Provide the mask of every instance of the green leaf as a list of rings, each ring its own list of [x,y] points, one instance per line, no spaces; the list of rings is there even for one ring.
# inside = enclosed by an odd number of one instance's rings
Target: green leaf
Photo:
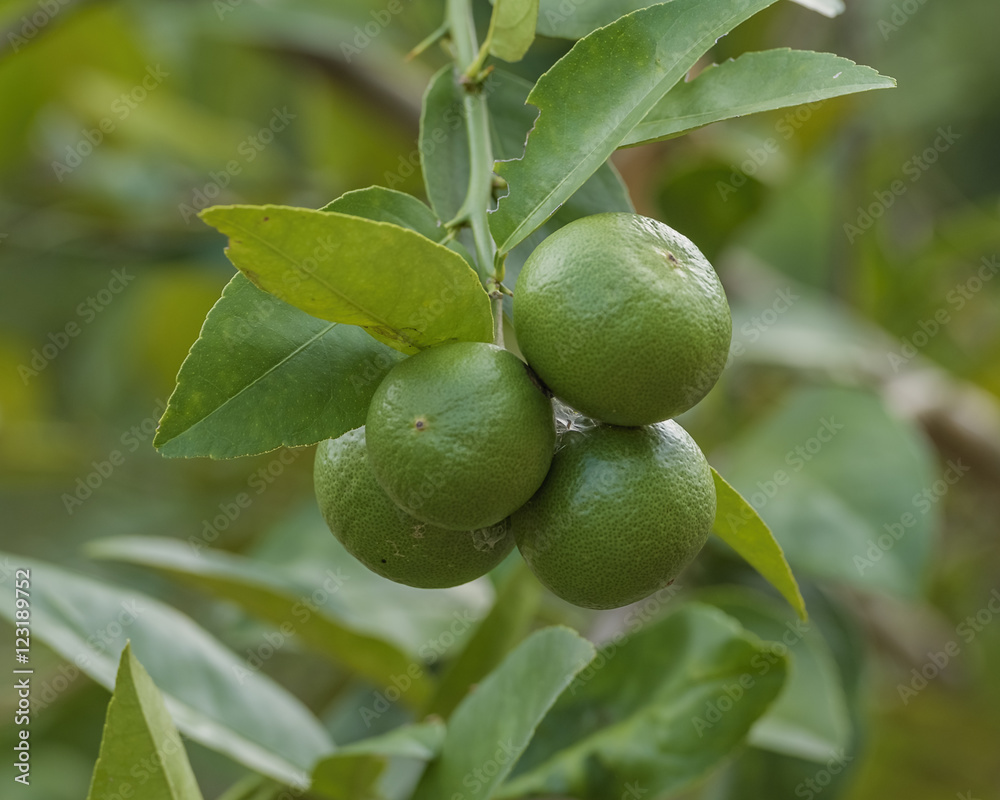
[[[579,39],[627,14],[654,4],[647,0],[573,0],[570,4],[563,0],[540,0],[540,6],[537,33],[543,36],[568,39]],[[830,17],[835,17],[845,10],[843,0],[794,0],[792,1]]]
[[[539,722],[573,678],[594,656],[594,647],[568,628],[552,627],[535,633],[510,654],[457,708],[451,718],[440,758],[430,765],[411,800],[439,800],[465,794],[473,781],[476,785],[475,795],[489,798],[528,745]]]
[[[480,622],[471,638],[458,656],[443,673],[434,694],[425,709],[425,713],[437,714],[447,718],[474,685],[484,678],[523,637],[529,628],[541,596],[540,584],[520,560],[498,590],[496,601],[490,613]]]
[[[239,605],[249,613],[276,626],[283,639],[295,640],[347,667],[377,686],[391,685],[392,676],[407,675],[414,660],[396,646],[340,620],[328,613],[329,605],[309,603],[309,595],[282,577],[281,571],[244,557],[211,550],[196,551],[182,541],[152,537],[120,537],[95,541],[87,549],[91,556],[145,566]],[[424,674],[412,678],[410,689],[399,698],[405,705],[418,706],[429,697],[430,683]],[[326,593],[338,591],[349,578],[332,571]]]
[[[693,602],[660,621],[635,632],[636,618],[626,618],[628,630],[604,645],[590,667],[581,673],[539,726],[536,737],[510,782],[497,795],[503,798],[543,795],[601,798],[622,797],[632,786],[641,786],[652,797],[670,796],[704,776],[737,746],[779,693],[786,677],[786,661],[772,647],[745,633],[734,620],[713,608]]]
[[[557,38],[572,39],[580,39],[599,28],[607,26],[623,16],[653,5],[649,0],[572,0],[571,4],[563,0],[540,0],[540,5],[537,29],[539,35]]]
[[[447,65],[434,75],[424,94],[420,121],[419,144],[421,166],[428,198],[437,217],[447,222],[455,218],[463,203],[469,186],[470,172],[470,152],[465,127],[465,111],[462,91],[458,84],[453,66]]]
[[[856,390],[812,386],[790,393],[775,411],[728,446],[727,473],[732,483],[767,521],[790,564],[798,571],[829,580],[843,581],[869,590],[886,591],[907,598],[920,597],[930,560],[934,534],[940,523],[940,492],[951,490],[936,468],[934,458],[922,434],[910,424],[890,415],[878,395]],[[954,460],[945,468],[952,484],[963,479],[969,466]]]
[[[784,688],[773,706],[754,724],[749,737],[749,743],[760,748],[817,762],[824,763],[849,745],[851,732],[847,702],[835,661],[819,629],[810,623],[790,620],[786,611],[774,601],[756,591],[733,587],[719,587],[698,593],[699,599],[713,604],[738,621],[748,631],[769,642],[783,652],[787,649],[792,666]]]
[[[717,121],[818,101],[853,93],[895,87],[895,80],[880,75],[874,70],[832,54],[783,49],[745,54],[734,60],[708,67],[692,81],[679,83],[667,93],[622,142],[623,147],[672,138]]]
[[[752,506],[712,468],[717,496],[717,509],[712,531],[731,547],[779,591],[803,620],[807,619],[806,608],[797,583],[780,546],[769,529]]]
[[[411,195],[384,187],[373,186],[362,189],[348,192],[320,209],[324,212],[341,214],[390,223],[399,227],[408,228],[433,241],[441,243],[447,233],[432,210],[419,200]]]
[[[361,326],[377,339],[406,354],[449,341],[492,341],[492,318],[489,299],[476,274],[458,254],[412,231],[389,223],[316,210],[269,205],[265,206],[216,206],[201,212],[202,219],[231,238],[226,255],[258,287],[320,319]]]
[[[333,744],[323,726],[300,701],[260,671],[255,671],[186,615],[145,594],[68,572],[48,563],[7,555],[32,573],[32,634],[100,685],[113,691],[118,658],[128,639],[135,654],[148,668],[178,729],[188,737],[252,769],[287,784],[304,784],[314,763],[333,749]],[[1,604],[0,614],[13,621],[13,604]]]
[[[382,736],[365,739],[344,747],[319,762],[314,769],[310,793],[331,800],[402,800],[409,797],[429,761],[437,756],[444,741],[445,728],[442,722],[431,722],[400,727]]]
[[[203,800],[183,744],[162,697],[149,675],[132,653],[128,643],[122,652],[112,697],[109,704],[99,754],[92,777],[88,800],[102,800],[109,797],[139,796],[135,790],[140,786],[143,800]]]
[[[266,452],[282,446],[302,446],[338,436],[364,423],[371,396],[388,370],[405,356],[373,339],[358,327],[321,321],[255,287],[239,272],[225,288],[221,297],[209,313],[199,337],[181,367],[176,386],[153,442],[163,456],[231,458]]]
[[[516,62],[522,59],[534,40],[539,8],[539,0],[495,0],[489,30],[485,41],[490,54],[509,62]]]
[[[631,14],[577,42],[572,49],[538,80],[528,99],[541,110],[521,160],[497,163],[497,171],[509,184],[509,194],[501,199],[489,222],[500,253],[506,253],[542,224],[563,203],[605,162],[672,86],[677,83],[718,38],[754,14],[772,4],[773,0],[675,0]]]
[[[449,232],[431,209],[412,195],[379,186],[348,192],[321,209],[326,212],[334,212],[389,223],[412,230],[429,239],[447,247],[460,255],[474,268],[471,256],[462,244],[454,239],[449,239]]]
[[[610,162],[606,162],[562,205],[548,221],[510,252],[505,263],[505,284],[510,287],[514,286],[521,267],[538,244],[561,227],[578,218],[604,212],[633,212],[634,208],[622,179]],[[491,138],[496,158],[503,160],[522,158],[525,148],[525,142],[537,119],[538,109],[525,103],[533,86],[523,79],[503,70],[494,70],[486,85],[491,125]]]

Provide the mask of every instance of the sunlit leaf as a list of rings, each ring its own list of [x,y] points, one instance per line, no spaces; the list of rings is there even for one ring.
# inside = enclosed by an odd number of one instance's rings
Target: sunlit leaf
[[[492,319],[489,300],[477,276],[461,256],[411,230],[395,225],[337,213],[279,206],[215,206],[201,213],[202,219],[229,237],[228,257],[258,287],[320,319],[361,326],[377,339],[407,354],[450,341],[492,341]]]
[[[110,797],[138,796],[137,788],[141,786],[141,796],[149,800],[203,800],[183,744],[162,697],[149,675],[126,644],[122,652],[112,697],[109,703],[99,755],[92,778],[88,800],[103,800]]]
[[[631,14],[583,38],[538,81],[528,99],[541,110],[522,159],[498,163],[497,171],[508,183],[509,191],[489,220],[500,254],[508,252],[552,215],[610,156],[673,85],[677,83],[718,38],[755,13],[772,4],[774,0],[675,0]]]

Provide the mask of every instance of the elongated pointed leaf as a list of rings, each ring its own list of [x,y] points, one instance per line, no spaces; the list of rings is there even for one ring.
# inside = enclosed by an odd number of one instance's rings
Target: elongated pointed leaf
[[[461,208],[469,187],[471,157],[465,127],[465,113],[462,92],[458,84],[454,67],[448,64],[433,76],[423,97],[420,123],[419,146],[421,166],[427,195],[435,214],[443,221],[451,221]]]
[[[490,54],[509,62],[515,62],[521,60],[530,47],[534,39],[538,15],[539,0],[495,0],[487,40]]]
[[[109,797],[138,796],[137,789],[141,786],[141,796],[146,800],[203,800],[179,734],[168,712],[162,696],[146,671],[126,644],[121,656],[113,694],[108,708],[99,756],[93,773],[88,800],[102,800]]]
[[[438,800],[460,796],[470,790],[470,780],[478,785],[473,795],[488,798],[503,780],[529,743],[539,722],[576,674],[590,661],[595,652],[592,645],[567,628],[553,627],[535,633],[524,642],[460,704],[451,718],[440,758],[429,767],[411,800]]]
[[[210,312],[199,336],[184,363],[153,443],[163,456],[231,458],[266,452],[282,446],[301,446],[336,437],[364,423],[372,393],[389,369],[405,356],[376,340],[357,327],[321,321],[255,287],[244,275],[236,274]]]
[[[876,71],[832,54],[783,49],[744,54],[737,59],[706,68],[694,81],[679,83],[664,96],[621,144],[627,146],[672,138],[711,123],[755,113],[808,103],[858,92],[895,87],[895,80],[879,75]]]
[[[359,741],[343,748],[319,762],[314,770],[310,793],[328,800],[404,800],[409,797],[429,761],[439,754],[445,735],[445,728],[442,722],[431,722],[400,727],[384,735]]]
[[[528,629],[541,596],[540,585],[523,562],[519,563],[498,590],[496,601],[490,612],[479,624],[467,644],[442,675],[435,692],[425,709],[426,713],[437,714],[447,718],[472,687],[488,674],[524,636]]]
[[[537,82],[528,100],[541,111],[521,160],[498,163],[497,170],[511,188],[489,220],[500,253],[506,253],[538,227],[596,171],[667,92],[721,36],[775,0],[674,0],[630,14],[582,39]]]
[[[210,550],[196,551],[181,541],[151,537],[121,537],[101,540],[90,544],[89,552],[92,556],[123,561],[151,568],[241,606],[250,614],[274,624],[283,638],[293,639],[351,669],[377,686],[391,685],[392,677],[406,674],[414,661],[395,645],[352,626],[328,613],[326,607],[310,602],[311,593],[304,593],[282,578],[282,574],[248,558]],[[431,688],[425,674],[411,677],[410,689],[399,698],[406,705],[417,706],[426,700]],[[347,578],[334,572],[323,593],[338,591]]]
[[[550,796],[612,799],[626,795],[631,787],[640,787],[652,798],[672,796],[703,776],[733,751],[780,692],[786,676],[786,660],[771,646],[745,633],[733,619],[710,607],[692,602],[663,620],[635,632],[631,630],[600,648],[598,656],[576,679],[540,725],[513,778],[496,795],[501,798]]]
[[[537,30],[538,35],[568,39],[579,39],[599,28],[610,24],[622,16],[655,4],[647,0],[571,0],[540,0],[540,6]],[[793,2],[833,18],[845,10],[843,0],[793,0]]]
[[[406,354],[449,341],[492,341],[492,319],[489,300],[476,274],[459,255],[411,230],[396,225],[337,213],[279,206],[217,206],[201,212],[202,219],[229,237],[228,258],[257,286],[319,319],[361,326],[378,340]]]
[[[233,653],[183,613],[147,595],[65,571],[50,564],[0,553],[0,561],[5,557],[32,571],[32,634],[102,686],[113,691],[118,660],[127,639],[161,691],[173,721],[184,735],[254,770],[288,784],[304,784],[314,763],[333,749],[333,744],[322,725],[297,698]],[[0,604],[0,614],[12,621],[13,604]]]
[[[804,601],[796,581],[782,550],[770,530],[752,506],[712,468],[712,472],[717,494],[717,509],[712,531],[730,546],[780,592],[804,621],[807,617]]]

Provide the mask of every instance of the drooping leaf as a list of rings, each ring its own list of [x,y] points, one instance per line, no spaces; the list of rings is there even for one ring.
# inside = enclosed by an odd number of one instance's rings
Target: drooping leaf
[[[145,594],[66,571],[49,563],[0,554],[32,571],[32,634],[107,690],[113,690],[119,657],[128,639],[136,657],[142,660],[162,694],[167,708],[178,729],[191,739],[225,755],[255,771],[288,784],[303,786],[314,763],[333,749],[333,743],[317,718],[296,698],[264,674],[252,668],[184,614]],[[1,604],[0,614],[11,620],[12,604]]]
[[[752,506],[712,468],[712,472],[717,494],[717,509],[712,531],[730,546],[779,591],[804,621],[807,617],[806,608],[797,583],[780,546],[769,529]]]
[[[774,648],[745,633],[733,619],[710,607],[692,602],[660,621],[637,631],[631,630],[601,647],[592,665],[582,672],[545,718],[513,777],[496,795],[501,798],[549,795],[594,798],[619,797],[638,785],[653,798],[672,795],[703,776],[733,751],[777,696],[786,678],[786,661]]]
[[[535,633],[510,654],[456,709],[450,720],[440,758],[429,766],[411,800],[438,800],[455,796],[471,790],[475,796],[490,797],[528,745],[539,722],[573,678],[595,655],[592,645],[567,628],[553,627]]]
[[[400,727],[387,734],[358,741],[342,748],[319,762],[313,772],[310,794],[329,800],[404,800],[410,796],[426,765],[440,751],[445,735],[445,726],[440,722],[430,722]]]
[[[231,458],[266,452],[282,446],[301,446],[336,437],[364,423],[371,395],[382,378],[404,355],[377,341],[357,327],[321,321],[255,287],[243,274],[235,275],[207,317],[199,337],[185,361],[153,442],[163,456]]]
[[[459,212],[468,191],[470,175],[470,151],[466,132],[463,94],[452,65],[447,65],[434,75],[424,94],[420,122],[419,146],[421,166],[428,198],[437,217],[446,222],[451,221]]]
[[[330,613],[327,606],[310,602],[310,595],[283,578],[282,572],[248,558],[208,549],[197,551],[181,541],[151,537],[122,537],[95,541],[87,549],[91,556],[143,565],[224,599],[237,603],[249,613],[278,627],[277,636],[298,642],[347,667],[377,686],[391,685],[393,676],[406,675],[410,682],[408,690],[399,698],[404,705],[417,706],[428,698],[430,685],[425,674],[412,676],[413,659],[393,644],[347,623]],[[326,593],[338,592],[350,578],[336,572],[327,581]]]
[[[461,256],[411,230],[387,223],[330,212],[270,205],[266,206],[217,206],[202,211],[201,218],[231,239],[226,252],[232,262],[258,287],[320,319],[360,326],[387,345],[406,353],[451,341],[492,341],[492,319],[489,300],[477,276]]]
[[[787,612],[775,602],[755,591],[736,587],[718,587],[699,593],[699,600],[711,603],[738,621],[746,630],[773,644],[781,652],[787,652],[792,664],[786,684],[775,703],[754,725],[748,741],[756,747],[817,762],[824,763],[849,746],[851,733],[847,702],[836,665],[819,629],[810,622],[789,619]]]
[[[845,581],[860,587],[910,597],[919,596],[929,563],[934,532],[940,523],[940,495],[966,476],[969,466],[954,459],[945,466],[943,479],[921,434],[909,424],[891,415],[877,396],[863,391],[821,387],[796,390],[770,415],[728,446],[727,475],[767,522],[789,563],[797,570],[829,580]]]
[[[665,95],[623,141],[623,147],[672,138],[708,124],[760,112],[820,101],[830,98],[865,91],[895,87],[895,80],[880,75],[874,70],[832,54],[783,49],[745,54],[734,60],[708,67],[692,81],[678,83]]]
[[[522,59],[534,40],[538,14],[539,0],[495,0],[487,40],[490,54],[509,62],[516,62]]]
[[[774,0],[676,0],[632,13],[584,38],[538,80],[528,99],[541,110],[521,160],[498,163],[497,170],[510,187],[491,216],[490,225],[500,253],[506,253],[538,227],[599,168],[654,106],[719,38],[750,16],[772,4]]]
[[[492,610],[479,624],[469,640],[458,656],[448,667],[440,678],[436,690],[427,705],[425,711],[447,718],[475,684],[484,678],[521,639],[528,629],[541,596],[540,585],[524,564],[520,561],[500,587]]]
[[[109,704],[98,758],[93,773],[88,800],[102,800],[109,797],[139,796],[139,786],[144,800],[203,800],[179,734],[168,712],[162,696],[127,644],[122,652],[111,700]]]

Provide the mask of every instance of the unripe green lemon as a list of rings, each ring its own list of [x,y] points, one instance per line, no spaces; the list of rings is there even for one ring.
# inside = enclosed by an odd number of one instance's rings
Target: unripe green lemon
[[[546,475],[553,454],[555,433],[552,405],[523,362],[505,349],[486,343],[458,342],[427,349],[399,363],[388,373],[373,395],[367,418],[368,453],[375,476],[388,495],[404,510],[424,521],[454,530],[469,530],[491,526],[503,520],[530,498]]]
[[[619,607],[640,600],[672,581],[695,558],[707,539],[715,518],[716,494],[709,465],[695,442],[676,422],[668,421],[644,427],[626,428],[603,425],[564,435],[545,482],[535,496],[510,519],[519,551],[540,581],[559,597],[582,607],[603,609]]]
[[[513,318],[519,346],[529,364],[555,395],[591,417],[618,425],[637,426],[675,417],[700,401],[716,383],[726,363],[732,332],[731,314],[721,282],[712,267],[691,241],[659,221],[628,213],[603,213],[575,220],[544,240],[531,254],[519,275],[513,302]]]
[[[430,525],[407,514],[388,497],[378,484],[368,462],[363,426],[333,440],[322,441],[317,448],[314,471],[315,492],[323,516],[334,535],[353,556],[374,572],[396,582],[420,588],[445,588],[465,583],[483,575],[499,564],[511,550],[514,544],[507,519],[487,529],[459,532]]]

